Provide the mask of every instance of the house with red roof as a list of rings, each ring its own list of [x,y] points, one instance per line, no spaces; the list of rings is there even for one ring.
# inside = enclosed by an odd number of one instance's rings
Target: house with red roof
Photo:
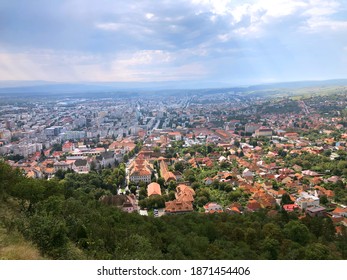
[[[331,212],[333,215],[345,217],[347,218],[347,208],[337,207],[334,209],[335,210]]]
[[[71,142],[68,141],[66,142],[62,145],[62,151],[63,153],[67,153],[72,152],[74,148],[74,144]]]
[[[165,205],[165,214],[184,213],[193,211],[193,204],[195,193],[195,192],[192,188],[188,186],[183,184],[179,184],[176,188],[176,195],[175,193],[176,198],[175,200],[166,202]]]
[[[169,201],[165,203],[165,213],[168,214],[174,214],[191,212],[193,211],[193,207],[192,203],[183,201],[175,200],[171,201]]]
[[[162,177],[164,178],[165,182],[173,181],[177,181],[177,179],[174,173],[170,171],[169,170],[166,162],[164,161],[166,160],[161,160],[160,163],[160,172]]]
[[[259,202],[253,199],[249,200],[246,206],[246,210],[250,212],[254,212],[260,210],[262,208]]]
[[[146,183],[151,183],[151,177],[153,169],[152,165],[146,160],[139,156],[130,164],[129,169],[129,177],[130,181],[137,183],[141,181],[145,182]]]
[[[159,184],[155,182],[150,183],[147,187],[147,193],[148,197],[155,195],[161,195],[161,189]]]
[[[300,208],[299,207],[299,206],[295,204],[286,204],[282,206],[285,211],[288,212],[292,212]]]
[[[203,206],[204,210],[205,208],[205,213],[211,213],[209,214],[216,213],[222,213],[223,211],[223,207],[218,204],[214,202],[210,202]]]

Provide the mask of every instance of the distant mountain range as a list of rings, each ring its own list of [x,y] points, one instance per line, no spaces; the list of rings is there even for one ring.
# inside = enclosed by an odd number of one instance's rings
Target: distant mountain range
[[[149,92],[167,90],[175,90],[184,89],[188,90],[197,89],[213,89],[222,88],[237,92],[263,90],[279,89],[283,88],[292,89],[306,87],[340,86],[347,86],[347,79],[334,79],[336,80],[313,81],[305,81],[289,82],[262,84],[247,86],[232,86],[220,83],[217,87],[216,83],[196,81],[178,82],[165,82],[145,83],[137,82],[133,83],[129,82],[90,83],[60,83],[44,81],[0,81],[0,96],[21,96],[51,94],[63,94],[86,93],[90,94],[95,93],[115,93],[119,92],[123,93],[128,92]]]

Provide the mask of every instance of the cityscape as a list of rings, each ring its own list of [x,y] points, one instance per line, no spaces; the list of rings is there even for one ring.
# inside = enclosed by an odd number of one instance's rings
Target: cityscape
[[[300,230],[313,231],[301,240],[296,235],[291,239],[299,243],[308,242],[310,234],[314,234],[326,242],[338,239],[344,244],[346,239],[347,207],[346,173],[347,167],[346,139],[347,111],[346,86],[334,86],[263,89],[238,88],[194,90],[176,90],[161,96],[156,93],[145,92],[125,97],[107,94],[103,97],[76,98],[66,93],[59,97],[39,99],[34,95],[25,99],[3,99],[0,108],[0,152],[4,163],[33,181],[45,181],[61,186],[66,197],[72,196],[65,191],[81,191],[108,207],[122,212],[162,219],[164,215],[172,218],[179,214],[198,213],[206,215],[246,216],[261,213],[270,219],[288,219],[294,228],[301,226]],[[33,198],[22,190],[8,190],[9,194],[21,198],[25,211],[30,211],[36,204]],[[346,252],[343,246],[333,254],[324,243],[318,243],[323,254],[319,257],[342,258]],[[244,240],[250,233],[241,231],[239,239]],[[270,230],[282,231],[277,225],[271,223]],[[44,190],[34,189],[32,195],[39,195]],[[270,256],[277,258],[279,253],[271,252]]]
[[[332,271],[342,275],[347,253],[347,2],[340,0],[164,0],[83,0],[35,1],[1,0],[0,7],[0,259],[0,271],[10,271],[5,279],[24,278],[15,273],[26,273],[25,265],[19,270],[12,260],[37,260],[39,271],[31,274],[48,278],[52,273],[42,274],[43,260],[82,260],[80,268],[71,264],[72,269],[59,269],[54,261],[54,271],[79,274],[55,274],[57,278],[85,278],[81,272],[96,276],[109,276],[131,271],[154,273],[162,265],[161,276],[220,276],[248,276],[258,278],[265,273],[272,277],[280,277],[290,267],[284,278],[302,276],[327,279]],[[322,265],[315,260],[333,260]]]

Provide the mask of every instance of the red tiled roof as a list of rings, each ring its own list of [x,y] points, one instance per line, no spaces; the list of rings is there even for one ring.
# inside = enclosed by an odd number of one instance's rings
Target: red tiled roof
[[[165,212],[171,213],[184,212],[193,211],[193,207],[191,202],[187,202],[183,201],[173,200],[174,201],[169,201],[165,203]]]
[[[194,200],[193,196],[195,196],[195,191],[190,187],[183,184],[179,184],[176,188],[176,199],[180,201],[193,202]]]
[[[233,207],[229,210],[239,213],[241,213],[241,212],[237,207]]]
[[[258,201],[254,200],[250,200],[247,205],[247,208],[250,210],[255,211],[260,209],[261,207],[260,203]]]
[[[159,184],[155,182],[151,183],[147,186],[147,189],[148,197],[152,195],[161,195],[161,189]]]
[[[341,208],[342,207],[337,207],[334,209],[335,210],[331,212],[334,214],[339,214],[346,213],[347,211],[347,209]]]
[[[285,204],[287,205],[283,205],[283,209],[286,211],[290,212],[295,210],[295,209],[299,208],[298,205],[294,204]]]

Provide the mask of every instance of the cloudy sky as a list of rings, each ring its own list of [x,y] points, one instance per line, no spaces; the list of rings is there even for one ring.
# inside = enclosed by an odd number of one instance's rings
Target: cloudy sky
[[[242,85],[240,84],[320,79],[347,78],[347,0],[256,0],[252,1],[230,0],[66,0],[0,0],[0,80],[41,80],[63,82],[119,82],[206,81],[216,84]]]

